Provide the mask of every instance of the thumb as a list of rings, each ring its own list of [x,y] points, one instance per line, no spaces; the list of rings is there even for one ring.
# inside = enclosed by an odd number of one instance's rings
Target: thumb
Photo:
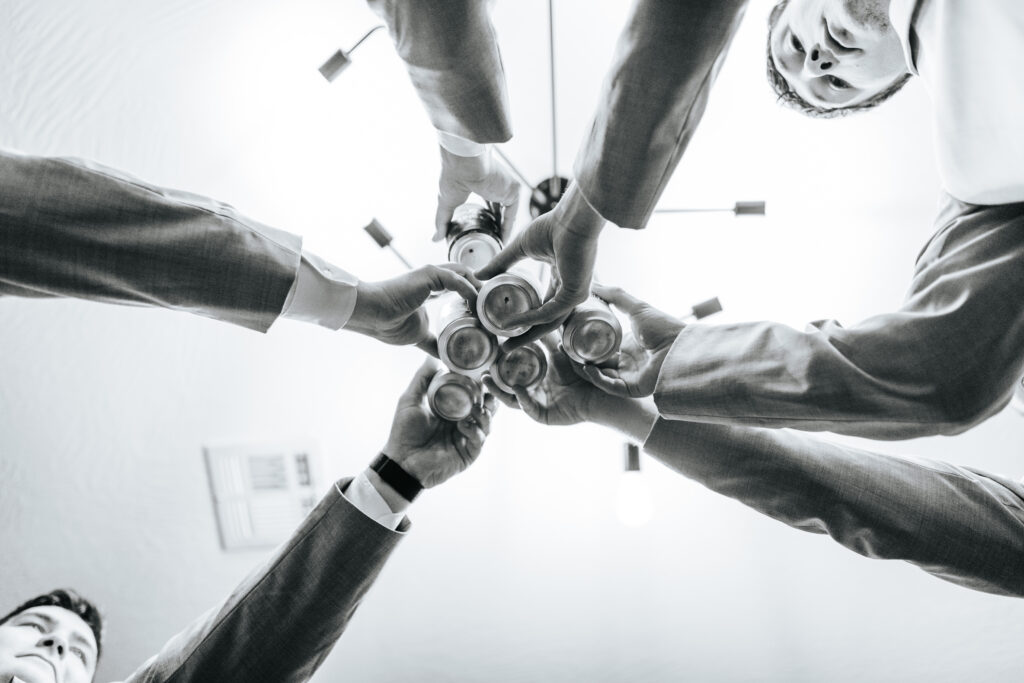
[[[437,210],[435,216],[435,234],[432,241],[441,241],[446,237],[449,224],[453,217],[455,209],[467,201],[470,194],[468,190],[456,187],[442,176],[439,187]]]
[[[598,297],[622,310],[624,312],[632,316],[641,312],[646,304],[642,301],[619,287],[611,287],[595,282],[592,283],[592,290]]]
[[[476,277],[480,279],[489,279],[498,275],[504,272],[517,262],[526,258],[526,254],[522,246],[522,232],[511,244],[510,244],[503,249],[485,266],[476,272]]]
[[[438,365],[433,359],[428,357],[416,372],[409,385],[403,394],[400,400],[400,404],[404,406],[420,406],[431,382],[438,369]]]

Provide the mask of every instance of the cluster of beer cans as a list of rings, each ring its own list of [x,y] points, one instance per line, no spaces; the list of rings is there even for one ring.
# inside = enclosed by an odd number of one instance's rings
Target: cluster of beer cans
[[[542,302],[540,278],[529,268],[519,265],[485,282],[478,295],[474,306],[455,294],[450,295],[436,322],[439,357],[446,367],[433,378],[427,396],[429,407],[440,418],[453,421],[463,420],[483,397],[482,378],[488,375],[499,389],[512,393],[514,387],[529,388],[543,381],[548,371],[549,359],[545,345],[535,341],[508,350],[502,349],[501,340],[524,334],[530,328],[506,324],[508,317],[539,307]],[[578,362],[602,363],[618,354],[622,336],[621,324],[605,303],[592,296],[572,313],[561,328],[561,345],[568,356]],[[477,270],[487,264],[502,248],[500,218],[487,207],[466,203],[456,210],[447,235],[449,260]]]

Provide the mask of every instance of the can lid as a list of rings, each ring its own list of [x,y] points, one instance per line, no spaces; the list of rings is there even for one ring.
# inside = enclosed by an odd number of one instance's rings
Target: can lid
[[[462,369],[469,370],[480,368],[490,360],[494,351],[493,338],[483,330],[476,327],[464,327],[453,332],[447,342],[445,352],[450,363]]]
[[[474,402],[474,398],[469,390],[463,385],[456,383],[445,383],[438,387],[433,396],[433,407],[438,416],[444,419],[455,421],[463,420],[470,415]]]
[[[450,244],[448,256],[449,261],[461,264],[475,271],[481,269],[491,261],[501,250],[501,243],[492,235],[482,232],[468,232],[459,236]]]
[[[546,366],[546,362],[540,350],[530,345],[526,345],[513,350],[501,356],[498,361],[497,370],[501,380],[504,384],[510,387],[518,386],[523,387],[529,387],[541,379]]]
[[[505,275],[505,281],[499,281],[496,277],[493,286],[485,285],[478,298],[477,312],[481,322],[489,331],[502,336],[516,336],[525,332],[530,328],[524,326],[506,327],[503,322],[509,315],[522,313],[541,305],[535,289],[527,282],[516,276]]]
[[[586,361],[599,362],[614,352],[619,339],[615,329],[609,322],[601,319],[592,319],[584,322],[573,336],[572,344],[577,354]]]

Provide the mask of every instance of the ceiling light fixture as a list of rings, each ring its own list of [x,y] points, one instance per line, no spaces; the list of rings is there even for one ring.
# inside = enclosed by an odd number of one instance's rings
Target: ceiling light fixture
[[[636,527],[644,525],[652,519],[654,514],[654,506],[653,497],[648,483],[641,473],[640,468],[640,449],[636,444],[629,443],[625,445],[625,471],[620,479],[616,499],[617,516],[622,523],[627,526]]]
[[[329,82],[333,82],[352,62],[350,54],[371,35],[385,26],[381,25],[377,25],[364,34],[347,52],[345,50],[339,49],[319,67],[319,71],[324,78]]]

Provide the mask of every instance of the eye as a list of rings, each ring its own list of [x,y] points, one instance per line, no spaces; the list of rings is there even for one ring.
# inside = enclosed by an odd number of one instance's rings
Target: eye
[[[802,45],[795,35],[791,34],[790,42],[793,49],[798,53],[803,54],[804,50]]]
[[[831,75],[826,77],[827,82],[835,89],[839,90],[843,90],[851,88],[850,84],[845,81],[834,76]]]
[[[36,622],[26,621],[27,622],[22,622],[22,626],[33,628],[41,632],[45,632],[44,628],[41,623]]]
[[[75,647],[76,648],[71,648],[72,652],[80,659],[83,665],[87,665],[87,657],[84,651],[79,648]]]

